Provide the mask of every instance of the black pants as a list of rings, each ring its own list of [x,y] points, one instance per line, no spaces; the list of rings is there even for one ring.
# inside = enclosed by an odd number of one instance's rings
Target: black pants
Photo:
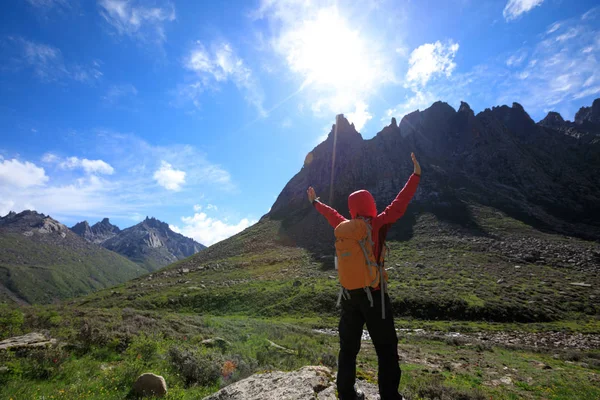
[[[385,293],[385,319],[382,319],[381,304],[381,291],[372,291],[373,303],[372,308],[364,290],[351,291],[351,299],[342,299],[342,308],[339,326],[340,348],[338,366],[337,385],[339,398],[342,400],[355,398],[356,360],[361,344],[362,331],[365,323],[373,342],[378,358],[378,381],[381,400],[402,399],[398,392],[401,375],[397,346],[398,341],[395,329],[389,296]]]

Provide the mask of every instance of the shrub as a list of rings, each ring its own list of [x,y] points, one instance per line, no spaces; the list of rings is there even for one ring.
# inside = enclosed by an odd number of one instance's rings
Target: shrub
[[[217,382],[221,376],[223,363],[220,357],[213,353],[202,353],[189,349],[182,348],[177,346],[172,346],[168,351],[168,358],[171,364],[183,379],[187,387],[196,385],[207,386],[211,385]]]

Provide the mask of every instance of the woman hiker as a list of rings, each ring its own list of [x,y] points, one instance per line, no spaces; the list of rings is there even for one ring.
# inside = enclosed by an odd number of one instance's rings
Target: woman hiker
[[[397,345],[398,341],[393,318],[390,299],[386,289],[387,274],[383,270],[383,251],[386,234],[392,224],[402,217],[417,188],[420,179],[421,169],[415,155],[411,153],[414,171],[406,184],[394,200],[382,213],[378,214],[373,196],[367,190],[360,190],[351,194],[347,200],[352,220],[347,220],[334,209],[320,202],[313,187],[307,189],[308,199],[335,229],[338,273],[343,288],[340,294],[341,308],[341,316],[339,324],[340,349],[338,363],[337,386],[339,398],[343,400],[363,399],[365,395],[355,390],[356,368],[356,358],[360,349],[363,327],[365,323],[373,342],[378,358],[378,383],[381,400],[398,400],[403,398],[398,391],[401,375]]]

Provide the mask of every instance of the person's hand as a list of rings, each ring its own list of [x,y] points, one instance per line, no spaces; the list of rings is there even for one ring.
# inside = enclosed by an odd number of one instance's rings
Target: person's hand
[[[314,189],[312,186],[308,188],[307,193],[309,202],[311,202],[312,203],[317,197]]]
[[[411,153],[412,163],[413,161],[414,167],[414,174],[419,175],[421,175],[421,168],[419,163],[418,162],[414,153]]]

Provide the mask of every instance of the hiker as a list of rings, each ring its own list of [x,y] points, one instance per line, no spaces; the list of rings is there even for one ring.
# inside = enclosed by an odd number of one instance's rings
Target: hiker
[[[347,220],[334,209],[320,202],[313,187],[307,189],[308,199],[335,229],[336,239],[336,265],[342,288],[338,302],[341,303],[341,315],[339,325],[340,349],[338,363],[337,386],[339,399],[362,399],[365,395],[355,389],[356,369],[356,358],[360,348],[363,329],[365,322],[373,342],[378,358],[378,383],[381,400],[394,400],[403,399],[398,391],[401,375],[397,346],[398,340],[395,328],[389,295],[386,291],[387,275],[383,269],[385,239],[390,226],[402,216],[415,193],[420,179],[421,169],[415,155],[411,153],[414,171],[405,186],[390,205],[382,213],[377,214],[376,204],[370,192],[361,189],[349,195],[348,204],[352,220]]]

